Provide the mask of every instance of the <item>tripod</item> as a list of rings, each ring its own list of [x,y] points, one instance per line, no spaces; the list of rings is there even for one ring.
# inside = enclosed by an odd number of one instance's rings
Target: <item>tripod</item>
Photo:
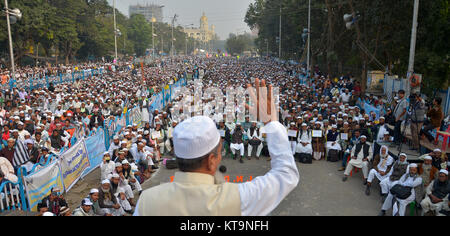
[[[401,135],[401,137],[405,137],[407,124],[409,123],[411,126],[414,125],[418,126],[418,123],[414,123],[412,119],[412,114],[414,111],[414,117],[416,122],[418,121],[417,116],[416,107],[419,101],[415,100],[414,99],[415,103],[414,104],[410,103],[408,110],[406,113],[406,115],[404,123],[400,129],[401,130],[403,126],[403,131],[401,131]],[[398,157],[402,152],[403,142],[400,142],[400,144],[398,148],[399,154],[398,152]],[[414,143],[414,138],[419,138],[419,153],[420,151],[421,146],[420,143],[420,130],[418,130],[417,134],[418,132],[419,137],[412,137]],[[412,128],[411,130],[411,137],[412,135]]]

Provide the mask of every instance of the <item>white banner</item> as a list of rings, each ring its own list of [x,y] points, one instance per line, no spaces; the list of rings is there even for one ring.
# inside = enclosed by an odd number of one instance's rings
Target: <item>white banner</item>
[[[34,173],[28,176],[25,176],[24,179],[26,189],[29,203],[30,207],[33,211],[36,211],[37,205],[42,199],[50,194],[51,189],[57,186],[63,191],[64,188],[59,168],[58,161],[54,161],[54,162]]]
[[[67,151],[60,155],[60,163],[62,176],[64,183],[66,193],[69,191],[71,187],[75,184],[82,175],[85,170],[90,167],[90,163],[87,149],[85,144],[85,140],[82,140],[74,145]]]

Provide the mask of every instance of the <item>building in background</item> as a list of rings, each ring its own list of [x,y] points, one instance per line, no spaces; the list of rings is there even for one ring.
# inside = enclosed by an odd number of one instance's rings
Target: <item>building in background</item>
[[[213,25],[212,24],[209,28],[208,19],[206,16],[204,12],[203,15],[200,20],[200,27],[198,28],[185,28],[184,31],[189,37],[203,42],[206,43],[216,39],[215,26]]]
[[[155,17],[157,22],[162,22],[163,20],[163,11],[162,9],[164,6],[153,4],[148,4],[144,5],[139,5],[141,4],[134,5],[130,5],[129,8],[129,16],[131,16],[134,14],[139,14],[143,15],[148,22],[151,22],[153,16],[154,17]]]

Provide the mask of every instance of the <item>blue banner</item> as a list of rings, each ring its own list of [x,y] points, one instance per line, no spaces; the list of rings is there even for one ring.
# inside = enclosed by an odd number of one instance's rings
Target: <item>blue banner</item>
[[[85,142],[89,158],[90,166],[90,167],[85,170],[82,175],[82,177],[86,176],[88,174],[100,165],[103,160],[103,154],[106,150],[105,146],[104,131],[100,128],[95,135],[86,139]]]

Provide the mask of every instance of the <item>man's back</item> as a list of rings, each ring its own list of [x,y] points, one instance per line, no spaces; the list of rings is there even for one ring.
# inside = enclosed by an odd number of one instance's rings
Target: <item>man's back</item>
[[[170,216],[232,216],[241,215],[240,197],[238,185],[230,183],[214,184],[214,177],[210,175],[190,172],[176,172],[174,182],[157,186],[143,192],[140,198],[135,215],[147,215]]]

